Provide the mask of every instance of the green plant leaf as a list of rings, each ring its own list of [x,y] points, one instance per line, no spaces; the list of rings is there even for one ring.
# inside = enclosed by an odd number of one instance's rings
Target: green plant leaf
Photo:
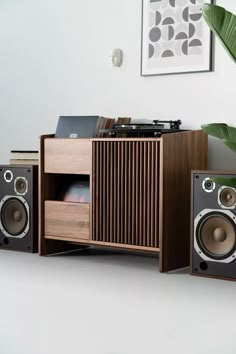
[[[227,124],[223,123],[209,123],[211,124],[207,124],[201,125],[202,130],[207,134],[218,138],[221,139],[232,142],[236,142],[236,128],[234,127],[228,126]]]
[[[210,4],[204,4],[203,9],[203,17],[208,25],[215,35],[217,35],[226,50],[234,61],[236,64],[236,16],[222,7],[216,5]]]
[[[211,178],[211,180],[215,183],[220,185],[227,186],[231,187],[236,188],[236,178],[230,178],[214,177],[216,178]]]
[[[228,141],[230,140],[225,140],[224,142],[225,146],[226,146],[232,150],[232,151],[236,152],[236,142]]]

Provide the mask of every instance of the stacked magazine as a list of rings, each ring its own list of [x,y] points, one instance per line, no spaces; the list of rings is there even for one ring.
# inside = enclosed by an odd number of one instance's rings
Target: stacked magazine
[[[38,165],[39,161],[39,152],[36,150],[11,150],[10,155],[9,163],[12,164],[33,165]]]

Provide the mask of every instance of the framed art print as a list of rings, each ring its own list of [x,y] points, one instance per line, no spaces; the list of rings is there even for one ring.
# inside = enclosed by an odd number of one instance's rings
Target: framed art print
[[[141,60],[141,76],[160,75],[167,74],[212,71],[212,53],[211,32],[203,18],[201,9],[204,3],[210,3],[213,1],[195,0],[142,0],[142,31]]]

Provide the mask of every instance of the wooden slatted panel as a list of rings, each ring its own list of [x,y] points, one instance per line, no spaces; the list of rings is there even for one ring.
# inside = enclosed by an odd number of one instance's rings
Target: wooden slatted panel
[[[159,164],[155,163],[155,172],[153,178],[153,183],[155,180],[157,175],[158,177],[159,175]],[[159,148],[157,144],[154,144],[154,155],[157,160],[159,153]],[[154,199],[154,210],[157,210],[159,206],[159,200],[155,198]],[[154,234],[155,236],[158,232],[159,225],[158,223],[154,223]],[[154,185],[154,189],[155,187],[154,195],[159,194],[159,189],[155,182]],[[159,240],[156,238],[154,238],[154,242],[153,246],[155,247],[159,247]]]
[[[113,223],[113,235],[109,235],[113,243],[117,242],[117,202],[116,204],[117,198],[117,194],[118,190],[117,186],[118,184],[117,165],[117,164],[118,145],[119,144],[114,144],[114,180],[111,181],[111,184],[113,184],[114,190],[113,195],[111,195],[111,197],[113,200],[113,206],[114,204],[112,217],[109,223]]]
[[[103,173],[103,161],[104,161],[102,153],[103,152],[102,147],[103,147],[103,143],[101,143],[99,151],[99,162],[98,160],[99,172],[98,176],[99,178],[99,190],[98,188],[97,194],[99,197],[99,206],[98,210],[102,210],[103,204],[103,194],[99,194],[101,193],[99,192],[103,190],[103,177],[102,179]],[[103,221],[104,223],[103,217],[103,213],[98,213],[99,219],[98,221],[99,225],[99,235],[98,233],[99,239],[97,240],[102,241],[103,229]]]
[[[135,244],[139,244],[139,202],[140,198],[139,193],[139,179],[140,181],[139,171],[140,157],[139,153],[140,143],[136,142],[135,144],[136,146],[134,158],[134,170],[133,172],[135,176],[135,215],[134,219],[135,231]]]
[[[132,244],[132,228],[133,230],[132,223],[132,214],[131,210],[132,204],[132,143],[130,142],[128,142],[128,155],[127,172],[128,176],[127,183],[127,199],[128,197],[127,208],[128,208],[127,217],[125,221],[127,224],[127,228],[128,244]]]
[[[119,141],[97,141],[93,142],[93,228],[92,240],[96,241],[159,248],[159,237],[158,233],[159,225],[159,141],[129,141],[121,140]]]
[[[151,169],[150,168],[151,173],[150,190],[150,195],[153,196],[155,192],[155,186],[153,182],[155,179],[155,160],[153,157],[150,161]],[[151,220],[155,217],[154,213],[155,203],[154,204],[155,199],[151,197],[150,200],[150,220]],[[150,231],[151,239],[150,241],[152,245],[155,244],[154,241],[155,227],[154,229],[155,224],[150,222]],[[154,144],[152,141],[150,148],[151,149],[150,154],[151,156],[155,156],[154,151]]]
[[[111,222],[113,219],[114,221],[114,210],[115,212],[113,200],[114,196],[114,181],[115,177],[114,175],[115,171],[114,164],[114,144],[107,144],[107,148],[110,149],[110,180],[111,182],[109,184],[109,200],[110,204],[109,213],[109,218],[111,218]],[[109,242],[113,242],[114,236],[113,227],[115,226],[110,222],[108,223],[109,227]]]

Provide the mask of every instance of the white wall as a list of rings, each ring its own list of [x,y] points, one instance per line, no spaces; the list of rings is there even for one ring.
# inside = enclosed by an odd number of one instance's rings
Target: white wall
[[[29,149],[38,148],[38,135],[46,133],[54,133],[59,115],[74,115],[97,114],[112,116],[130,116],[134,118],[151,119],[158,118],[181,119],[184,128],[197,129],[202,123],[219,121],[234,125],[236,116],[235,91],[236,67],[217,40],[215,48],[215,72],[146,77],[140,77],[141,13],[141,0],[101,0],[97,1],[59,0],[0,0],[0,163],[8,163],[10,149]],[[210,140],[210,166],[215,168],[224,167],[233,169],[236,164],[236,156],[215,139]],[[124,49],[124,65],[120,68],[115,68],[110,65],[110,51],[116,47]],[[236,2],[231,0],[221,0],[216,3],[236,13]]]

